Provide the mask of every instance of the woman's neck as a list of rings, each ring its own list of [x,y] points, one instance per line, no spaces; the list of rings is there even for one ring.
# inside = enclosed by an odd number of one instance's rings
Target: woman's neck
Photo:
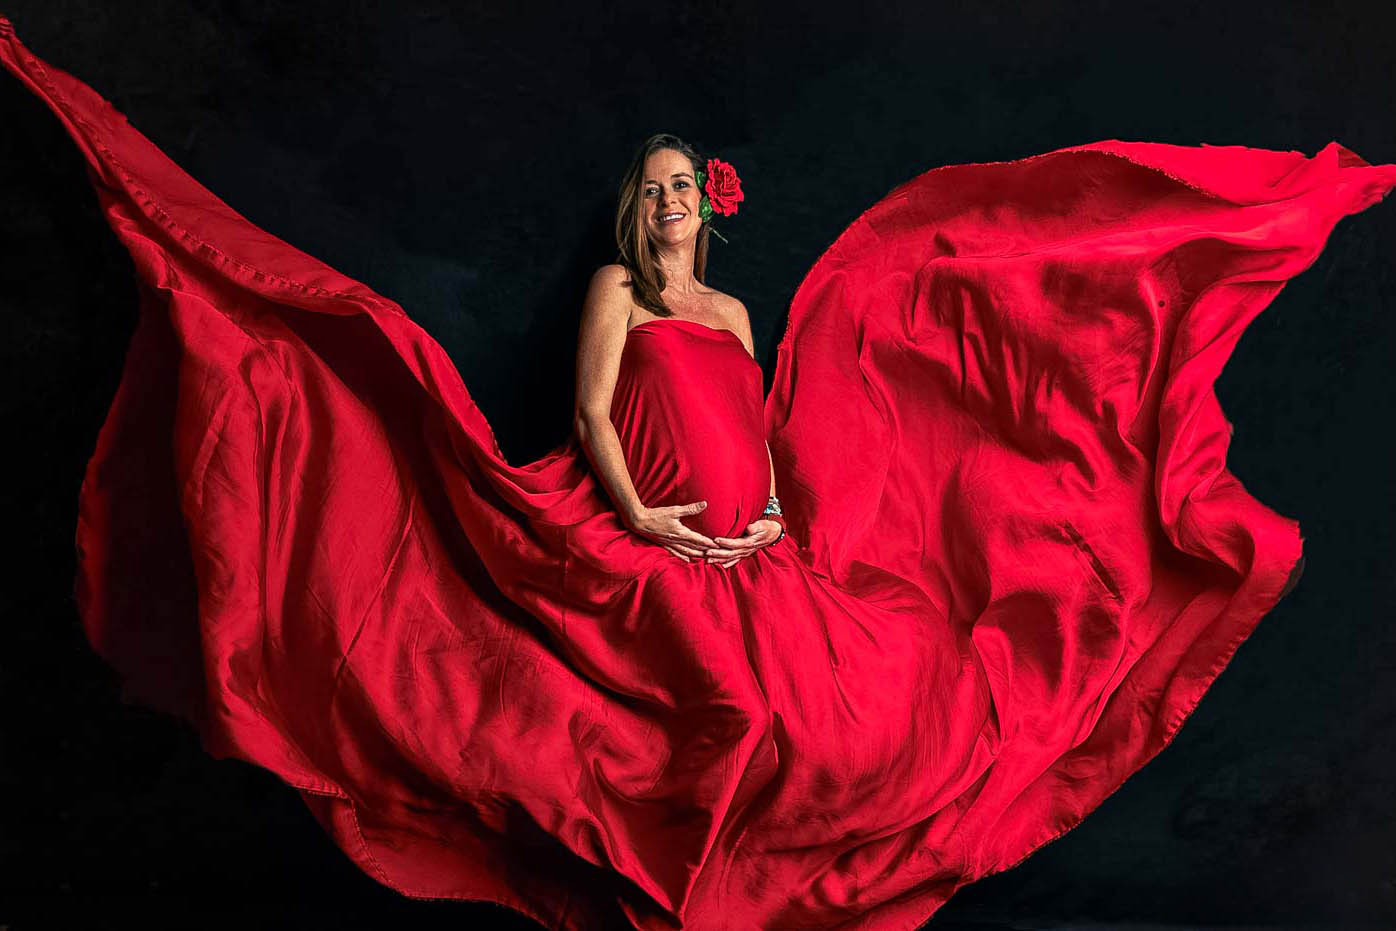
[[[666,282],[664,292],[672,294],[687,294],[696,292],[701,286],[693,273],[693,249],[690,244],[687,248],[676,251],[659,251],[656,256]]]

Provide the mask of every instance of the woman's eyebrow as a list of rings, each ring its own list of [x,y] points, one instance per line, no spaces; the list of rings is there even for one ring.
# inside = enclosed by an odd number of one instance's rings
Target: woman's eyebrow
[[[677,177],[686,176],[692,178],[693,176],[688,172],[681,171],[675,173],[670,177]],[[646,179],[646,183],[658,183],[653,179]]]

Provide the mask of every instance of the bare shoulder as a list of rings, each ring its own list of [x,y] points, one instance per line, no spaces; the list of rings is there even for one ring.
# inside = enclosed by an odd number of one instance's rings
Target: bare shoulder
[[[753,342],[753,336],[747,309],[742,301],[723,292],[713,289],[712,296],[720,312],[726,323],[726,327],[736,333],[750,353],[754,355]]]
[[[590,284],[591,299],[611,305],[629,305],[631,301],[629,283],[629,273],[625,266],[618,264],[609,264],[599,267],[593,275]]]
[[[751,333],[749,315],[744,303],[735,297],[721,292],[714,292],[718,297],[722,312],[729,322],[730,327],[740,334],[749,338]]]
[[[592,276],[591,283],[593,287],[616,288],[621,288],[628,282],[629,278],[628,270],[621,264],[616,263],[600,266]]]
[[[730,295],[723,294],[728,312],[732,314],[735,319],[739,319],[745,323],[749,323],[749,321],[747,309],[742,301]]]
[[[630,318],[634,300],[627,285],[629,280],[627,269],[618,263],[599,267],[591,279],[582,314],[582,333],[611,331],[615,327],[625,328]]]
[[[622,281],[628,278],[628,271],[623,264],[615,263],[611,263],[600,266],[595,273],[593,277],[617,282]]]

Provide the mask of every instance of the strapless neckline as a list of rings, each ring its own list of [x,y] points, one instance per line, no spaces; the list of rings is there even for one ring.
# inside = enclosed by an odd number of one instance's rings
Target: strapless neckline
[[[627,339],[631,331],[655,324],[686,324],[719,337],[724,335],[735,340],[742,350],[743,356],[749,361],[759,366],[759,362],[747,352],[746,348],[740,337],[732,329],[713,327],[698,322],[682,318],[655,318],[627,328]]]

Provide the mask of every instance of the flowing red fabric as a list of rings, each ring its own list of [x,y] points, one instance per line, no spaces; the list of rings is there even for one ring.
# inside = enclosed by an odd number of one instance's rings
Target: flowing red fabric
[[[1300,526],[1259,503],[1225,467],[1230,430],[1212,388],[1245,326],[1318,254],[1337,221],[1378,201],[1396,184],[1396,165],[1371,166],[1335,142],[1316,154],[1107,141],[1010,162],[939,167],[903,184],[858,218],[817,261],[795,294],[769,397],[762,399],[761,369],[734,335],[685,320],[650,321],[629,331],[612,411],[636,485],[648,505],[711,501],[691,527],[734,534],[760,513],[769,487],[768,439],[791,535],[729,568],[683,561],[623,527],[574,438],[529,465],[509,465],[447,354],[394,303],[249,223],[181,170],[86,84],[32,56],[0,19],[0,59],[55,113],[81,150],[108,222],[134,258],[143,304],[121,383],[81,488],[76,597],[90,642],[122,674],[129,699],[189,718],[210,754],[254,762],[296,787],[337,844],[373,878],[409,896],[493,900],[553,927],[913,929],[967,882],[1007,868],[1073,826],[1167,744],[1247,635],[1298,575]]]

